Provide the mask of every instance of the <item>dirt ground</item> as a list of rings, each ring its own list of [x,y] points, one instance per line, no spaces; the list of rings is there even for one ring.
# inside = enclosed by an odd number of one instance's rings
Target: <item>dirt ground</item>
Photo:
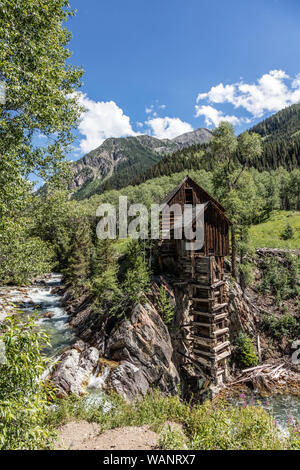
[[[118,428],[100,433],[98,425],[93,423],[89,423],[85,421],[71,422],[64,425],[58,430],[59,436],[55,446],[55,450],[144,450],[150,450],[158,448],[159,435],[152,431],[149,426],[137,427],[128,427]]]

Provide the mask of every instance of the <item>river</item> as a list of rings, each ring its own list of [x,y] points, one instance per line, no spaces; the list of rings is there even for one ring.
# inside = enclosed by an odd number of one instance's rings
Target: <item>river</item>
[[[246,397],[243,393],[240,398],[229,399],[228,401],[235,406],[239,406],[243,407],[250,406],[261,406],[273,416],[277,426],[281,431],[285,432],[289,426],[297,422],[300,423],[300,397],[292,395],[282,395],[280,394],[268,397],[262,397],[254,393]]]
[[[54,288],[61,285],[61,275],[54,273],[44,280],[45,284],[41,285],[26,287],[21,289],[15,288],[8,291],[8,297],[13,302],[26,314],[32,314],[35,312],[38,316],[37,324],[45,331],[49,337],[50,342],[50,346],[45,348],[44,352],[46,356],[54,358],[60,354],[64,349],[70,346],[76,341],[76,337],[68,322],[68,316],[61,305],[61,296],[50,291]]]
[[[50,364],[55,364],[59,359],[64,350],[68,349],[78,339],[69,324],[69,318],[61,304],[62,302],[62,296],[52,291],[54,287],[62,286],[62,277],[60,274],[52,273],[40,285],[21,288],[5,288],[6,294],[10,301],[16,304],[26,315],[37,313],[37,323],[42,330],[46,332],[49,338],[50,345],[43,350],[44,354],[51,360]],[[88,394],[85,398],[87,407],[96,406],[102,406],[105,412],[110,409],[110,404],[106,399],[102,389],[110,369],[106,367],[102,375],[99,376],[99,370],[94,371],[96,372],[91,376],[87,389]],[[41,376],[45,377],[49,374],[49,369]]]

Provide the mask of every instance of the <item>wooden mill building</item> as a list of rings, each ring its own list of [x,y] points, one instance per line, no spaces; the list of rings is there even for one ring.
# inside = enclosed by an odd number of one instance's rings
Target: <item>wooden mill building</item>
[[[178,229],[175,237],[175,229],[180,223],[178,213],[163,211],[161,221],[161,238],[159,242],[159,259],[161,270],[171,278],[174,284],[188,296],[188,304],[181,327],[184,352],[187,362],[191,361],[197,364],[216,385],[220,384],[226,379],[228,372],[227,359],[230,354],[229,324],[223,266],[224,257],[229,255],[229,229],[232,222],[226,217],[224,207],[188,176],[163,200],[164,207],[177,204],[181,207],[182,211],[187,210],[185,205],[196,207],[197,204],[204,204],[203,244],[200,248],[192,243],[188,247],[185,234],[182,227],[182,237],[178,240]],[[196,216],[190,220],[191,229],[195,229],[196,221]]]

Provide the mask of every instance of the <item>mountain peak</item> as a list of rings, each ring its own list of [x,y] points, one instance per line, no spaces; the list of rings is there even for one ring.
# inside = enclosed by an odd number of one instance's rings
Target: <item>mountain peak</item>
[[[172,139],[172,141],[183,145],[187,144],[188,145],[199,144],[208,143],[210,142],[212,137],[212,133],[209,129],[203,128],[199,128],[193,131],[187,132]]]
[[[69,188],[75,192],[75,197],[81,198],[90,196],[95,193],[103,191],[104,180],[106,187],[117,188],[125,184],[129,184],[131,180],[160,161],[165,155],[174,153],[178,150],[194,145],[209,143],[213,134],[207,129],[200,128],[193,131],[182,134],[172,139],[160,139],[147,135],[142,135],[119,138],[108,138],[101,145],[84,156],[72,164],[72,181]]]

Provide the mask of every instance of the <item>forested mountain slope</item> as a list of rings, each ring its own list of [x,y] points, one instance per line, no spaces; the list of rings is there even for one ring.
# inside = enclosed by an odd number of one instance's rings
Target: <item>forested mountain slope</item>
[[[195,144],[208,143],[211,139],[211,132],[206,129],[198,129],[194,131],[186,133],[173,139],[159,139],[146,135],[123,138],[113,138],[107,139],[104,143],[81,159],[75,162],[72,167],[72,180],[70,184],[70,189],[75,192],[75,198],[80,199],[90,196],[95,193],[101,193],[106,189],[122,187],[129,183],[132,179],[157,163],[167,154],[171,154],[179,150]]]
[[[261,135],[263,139],[264,152],[261,161],[255,161],[254,164],[258,169],[273,169],[282,166],[290,170],[300,166],[300,102],[282,110],[251,128],[250,131],[255,132]]]
[[[270,117],[262,121],[258,124],[250,129],[251,132],[255,132],[259,134],[264,138],[268,140],[273,139],[286,139],[289,137],[294,137],[298,134],[300,134],[300,103],[298,103],[282,110]]]
[[[252,166],[260,171],[265,170],[272,170],[281,167],[291,170],[300,167],[300,104],[296,104],[285,109],[258,124],[249,130],[249,132],[255,132],[261,135],[263,142],[263,153],[261,157],[252,161]],[[210,153],[208,144],[195,145],[187,149],[183,149],[178,151],[172,155],[167,155],[156,164],[141,175],[136,177],[133,182],[135,184],[157,177],[167,175],[185,170],[198,169],[212,170],[215,162],[213,157]],[[243,163],[242,157],[237,154],[237,159]]]

